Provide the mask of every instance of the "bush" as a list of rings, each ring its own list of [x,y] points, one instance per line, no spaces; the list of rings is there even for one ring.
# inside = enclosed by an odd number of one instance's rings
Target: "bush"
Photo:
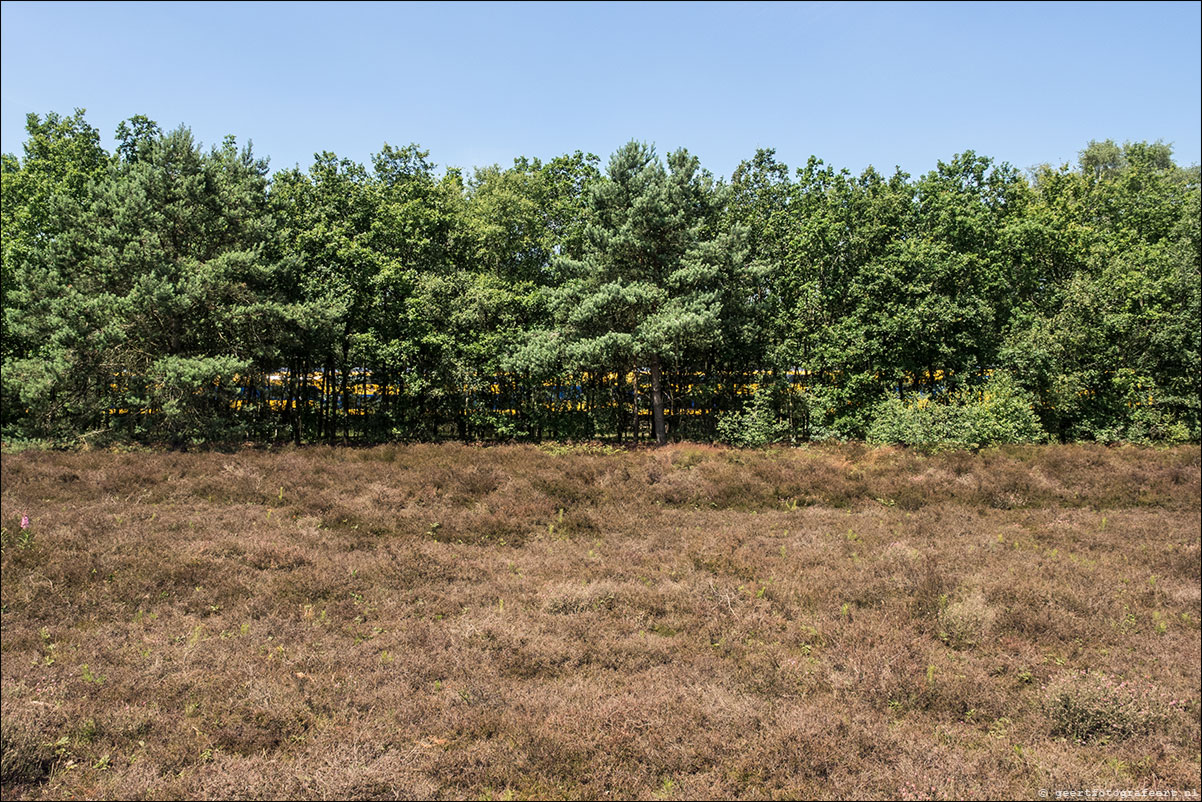
[[[1043,700],[1043,709],[1052,721],[1054,734],[1070,737],[1080,742],[1119,740],[1150,731],[1164,724],[1175,703],[1152,685],[1128,680],[1118,680],[1100,672],[1083,672],[1063,675],[1048,685]]]
[[[993,628],[997,616],[996,612],[987,602],[982,592],[977,590],[964,599],[948,604],[939,611],[940,638],[950,646],[957,649],[969,648],[979,643],[989,635]]]
[[[721,415],[716,423],[719,442],[741,447],[761,447],[784,439],[787,435],[787,426],[778,420],[773,403],[772,393],[770,388],[761,383],[751,400],[745,403],[742,412],[732,412]]]
[[[927,450],[936,450],[947,447],[978,448],[1005,443],[1042,442],[1046,436],[1034,411],[1034,398],[1019,387],[1008,374],[998,372],[983,388],[965,388],[938,398],[923,395],[913,399],[889,398],[880,406],[868,432],[868,442],[901,444]]]
[[[1184,423],[1179,420],[1170,412],[1156,406],[1149,405],[1137,407],[1133,410],[1131,423],[1126,433],[1126,439],[1134,443],[1149,444],[1153,443],[1178,444],[1189,442],[1197,438]]]

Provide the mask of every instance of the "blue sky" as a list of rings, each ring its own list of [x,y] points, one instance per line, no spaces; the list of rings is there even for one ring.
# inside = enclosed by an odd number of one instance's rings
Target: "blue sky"
[[[1090,139],[1170,141],[1181,164],[1200,162],[1202,3],[951,4],[699,3],[634,4],[72,3],[3,2],[0,24],[0,130],[3,152],[21,153],[25,115],[85,107],[109,149],[118,121],[142,113],[169,129],[183,122],[206,144],[232,133],[272,160],[273,169],[308,163],[320,149],[365,162],[384,143],[419,142],[439,165],[509,164],[516,155],[547,157],[579,149],[607,156],[631,138],[655,143],[661,153],[685,145],[715,174],[726,175],[759,147],[774,147],[780,159],[797,167],[812,153],[841,168],[923,171],[967,148],[1022,167],[1073,160]]]

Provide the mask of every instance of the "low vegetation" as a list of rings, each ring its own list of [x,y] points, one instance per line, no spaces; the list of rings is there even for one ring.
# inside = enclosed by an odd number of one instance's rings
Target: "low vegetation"
[[[440,445],[193,452],[6,452],[2,467],[2,781],[4,798],[1036,798],[1042,789],[1197,789],[1200,766],[1200,453],[1197,445],[1164,449],[1070,445],[927,452],[851,445],[752,451],[693,445],[631,450],[562,444],[485,447]]]

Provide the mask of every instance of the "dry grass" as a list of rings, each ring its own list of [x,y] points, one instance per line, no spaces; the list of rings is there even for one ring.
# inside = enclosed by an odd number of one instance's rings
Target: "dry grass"
[[[3,456],[2,776],[4,798],[998,798],[1034,798],[1041,788],[1197,789],[1200,745],[1199,451],[1065,446],[932,455],[850,446],[752,453],[691,445],[608,454],[587,449],[444,445],[219,453],[22,453]]]

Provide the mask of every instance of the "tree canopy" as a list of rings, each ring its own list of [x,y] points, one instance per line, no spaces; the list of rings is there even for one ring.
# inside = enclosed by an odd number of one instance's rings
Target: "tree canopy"
[[[598,157],[580,152],[474,169],[440,168],[420,145],[383,145],[367,166],[325,151],[308,168],[277,171],[232,137],[205,150],[184,127],[168,132],[140,114],[118,125],[111,154],[79,109],[70,116],[30,114],[23,154],[3,156],[3,412],[4,438],[132,440],[185,445],[209,441],[368,442],[397,439],[612,438],[617,441],[724,440],[746,444],[836,438],[977,444],[1017,439],[1175,441],[1200,439],[1200,170],[1177,165],[1165,143],[1090,141],[1075,165],[1043,166],[1027,174],[972,151],[954,155],[921,176],[838,170],[814,157],[795,171],[761,149],[723,181],[682,148],[661,159],[653,145],[633,141],[618,148],[602,171]]]

